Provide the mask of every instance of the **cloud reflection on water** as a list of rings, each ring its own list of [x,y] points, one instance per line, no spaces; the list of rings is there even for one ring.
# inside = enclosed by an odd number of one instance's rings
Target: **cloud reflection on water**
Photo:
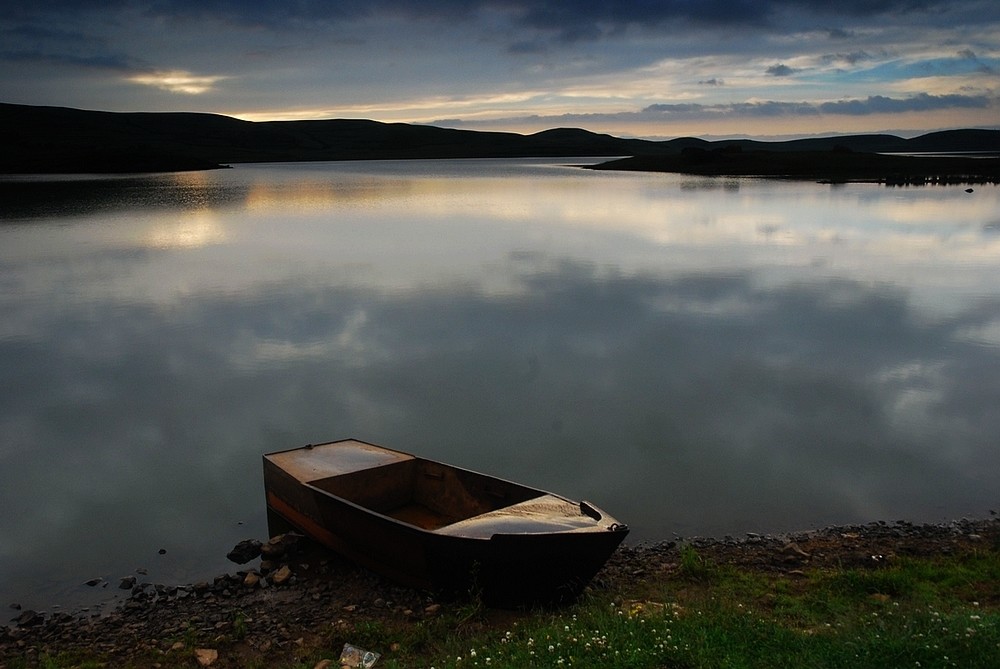
[[[107,217],[51,230],[28,223],[4,229],[0,335],[0,382],[15,391],[0,395],[0,488],[11,502],[0,527],[0,569],[8,576],[2,597],[23,603],[99,574],[112,579],[144,566],[155,580],[189,580],[229,568],[221,558],[234,542],[264,533],[259,454],[319,439],[356,436],[597,502],[633,526],[635,539],[793,529],[830,523],[902,518],[934,521],[995,506],[1000,360],[995,340],[1000,300],[985,288],[927,300],[940,275],[965,286],[989,286],[994,271],[925,270],[913,257],[870,254],[874,241],[919,234],[846,218],[835,230],[848,241],[823,246],[821,232],[834,229],[835,214],[815,203],[825,192],[812,186],[800,210],[747,196],[738,223],[716,202],[665,198],[659,208],[643,198],[627,216],[588,215],[591,182],[562,185],[564,196],[538,193],[508,207],[514,186],[442,191],[396,187],[389,199],[356,199],[335,209],[291,207],[283,218],[222,191],[209,219],[187,204],[145,218]],[[978,215],[956,207],[955,219],[939,223],[939,245],[977,257],[994,253],[995,238],[947,237],[947,229]],[[190,226],[210,219],[212,244],[150,244],[150,231]],[[759,236],[755,220],[806,241],[778,246]],[[520,210],[536,200],[552,217],[533,220]],[[665,187],[642,177],[626,181],[625,191]]]
[[[402,296],[364,289],[280,284],[264,286],[256,298],[218,296],[161,308],[151,305],[90,304],[40,323],[32,335],[0,340],[7,393],[2,400],[4,490],[15,506],[3,521],[5,569],[16,574],[21,560],[61,563],[67,544],[97,571],[110,549],[138,562],[160,544],[196,544],[261,528],[259,516],[245,529],[234,523],[260,514],[258,453],[325,437],[360,436],[600,502],[633,525],[639,538],[796,528],[822,523],[905,517],[932,519],[982,509],[993,500],[987,472],[999,471],[1000,457],[987,441],[1000,430],[994,403],[1000,392],[997,350],[968,343],[959,333],[991,324],[996,304],[930,325],[912,317],[904,292],[850,282],[839,283],[834,301],[824,285],[761,290],[746,275],[708,274],[665,279],[649,275],[609,276],[576,262],[551,262],[521,276],[521,294],[493,296],[463,289]]]

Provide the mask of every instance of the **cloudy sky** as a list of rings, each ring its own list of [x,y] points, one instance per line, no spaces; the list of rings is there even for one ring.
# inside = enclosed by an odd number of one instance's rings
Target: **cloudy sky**
[[[5,2],[0,7],[0,101],[118,111],[207,111],[253,120],[357,117],[471,128],[529,132],[571,125],[623,136],[655,137],[740,135],[767,136],[886,131],[907,135],[952,127],[1000,127],[1000,4],[993,0],[603,0],[147,0],[48,0],[27,3]]]

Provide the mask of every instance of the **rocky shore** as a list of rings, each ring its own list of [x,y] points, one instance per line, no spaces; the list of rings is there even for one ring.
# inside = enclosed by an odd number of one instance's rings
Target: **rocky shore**
[[[345,562],[297,535],[283,535],[265,543],[247,541],[234,548],[230,558],[246,566],[208,582],[183,585],[152,584],[126,576],[119,585],[131,595],[111,613],[85,615],[53,614],[10,607],[9,623],[0,629],[0,669],[12,666],[39,666],[46,658],[62,653],[86,652],[106,657],[111,665],[168,663],[170,656],[190,658],[192,666],[236,667],[256,662],[263,666],[292,662],[306,650],[321,644],[329,648],[351,642],[354,629],[368,620],[410,625],[468,605],[464,602],[440,602],[431,594],[400,587]],[[927,557],[1000,546],[1000,518],[991,518],[932,525],[901,522],[836,527],[781,535],[751,534],[741,537],[697,538],[621,547],[592,582],[593,589],[622,593],[638,580],[671,579],[680,567],[682,546],[692,546],[702,558],[717,564],[797,578],[810,568],[877,567],[902,556]]]

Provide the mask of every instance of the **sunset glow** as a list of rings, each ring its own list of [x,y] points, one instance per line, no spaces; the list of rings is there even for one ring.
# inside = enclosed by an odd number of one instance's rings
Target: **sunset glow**
[[[364,3],[306,0],[292,4],[163,1],[114,4],[98,9],[91,3],[71,0],[54,6],[38,3],[1,9],[0,101],[115,111],[196,111],[221,113],[248,120],[364,118],[471,129],[530,132],[568,125],[617,135],[662,138],[684,135],[775,136],[889,131],[907,135],[945,128],[1000,126],[1000,8],[994,0],[944,0],[828,3],[815,0],[751,0],[744,2],[575,3],[532,0],[412,3],[408,0],[379,0]]]

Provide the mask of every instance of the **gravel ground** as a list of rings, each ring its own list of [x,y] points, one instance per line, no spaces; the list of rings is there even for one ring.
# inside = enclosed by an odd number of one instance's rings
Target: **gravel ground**
[[[10,624],[0,628],[0,669],[15,665],[36,666],[47,656],[81,650],[106,654],[112,667],[130,661],[143,664],[161,657],[168,666],[186,666],[184,661],[170,661],[170,655],[188,657],[192,666],[199,666],[192,649],[203,648],[219,651],[211,667],[239,667],[255,661],[264,666],[292,661],[304,650],[316,645],[349,642],[352,630],[361,622],[377,620],[409,625],[468,604],[461,602],[439,602],[430,594],[399,587],[328,553],[307,541],[287,538],[264,546],[267,555],[234,572],[208,582],[179,586],[136,582],[128,599],[112,612],[87,615],[54,614],[9,608]],[[799,533],[699,539],[621,546],[590,585],[595,589],[622,590],[637,580],[670,579],[679,569],[682,544],[692,545],[700,556],[715,563],[766,572],[794,575],[808,568],[878,566],[898,556],[932,556],[1000,546],[1000,519],[995,517],[933,525],[916,525],[903,522],[834,527]],[[512,613],[497,613],[498,625],[509,620]]]

